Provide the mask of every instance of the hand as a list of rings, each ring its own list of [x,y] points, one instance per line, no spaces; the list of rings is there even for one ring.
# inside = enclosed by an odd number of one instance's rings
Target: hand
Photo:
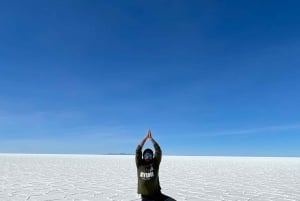
[[[149,139],[152,139],[152,134],[150,129],[148,129],[147,135]]]
[[[144,139],[152,138],[151,131],[149,128],[145,136],[144,135]]]

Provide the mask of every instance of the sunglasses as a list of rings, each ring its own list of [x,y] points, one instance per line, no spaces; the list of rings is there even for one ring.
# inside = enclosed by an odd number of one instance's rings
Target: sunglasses
[[[146,152],[144,155],[145,160],[146,159],[150,159],[154,157],[153,156],[151,153]]]

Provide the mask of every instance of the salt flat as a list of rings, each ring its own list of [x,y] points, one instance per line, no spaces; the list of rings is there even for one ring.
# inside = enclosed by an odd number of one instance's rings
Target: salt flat
[[[0,154],[0,201],[60,201],[64,200],[77,201],[122,201],[139,200],[136,190],[137,183],[134,156],[90,155],[33,155],[11,154]],[[266,158],[242,157],[164,156],[161,164],[160,179],[163,192],[179,201],[276,201],[300,201],[300,158]]]

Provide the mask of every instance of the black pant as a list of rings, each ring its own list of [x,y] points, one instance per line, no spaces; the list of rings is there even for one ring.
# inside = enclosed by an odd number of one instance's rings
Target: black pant
[[[142,199],[142,201],[177,201],[172,198],[168,196],[161,193],[161,192],[153,196],[149,196],[141,195]]]

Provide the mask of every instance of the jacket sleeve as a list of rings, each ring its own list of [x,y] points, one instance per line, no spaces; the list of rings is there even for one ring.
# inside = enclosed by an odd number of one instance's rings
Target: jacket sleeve
[[[162,156],[162,151],[158,143],[157,142],[153,142],[155,143],[153,144],[155,149],[155,157],[158,163],[159,164],[160,164]]]
[[[138,167],[142,164],[142,146],[140,145],[138,145],[136,149],[135,160],[137,168]]]

